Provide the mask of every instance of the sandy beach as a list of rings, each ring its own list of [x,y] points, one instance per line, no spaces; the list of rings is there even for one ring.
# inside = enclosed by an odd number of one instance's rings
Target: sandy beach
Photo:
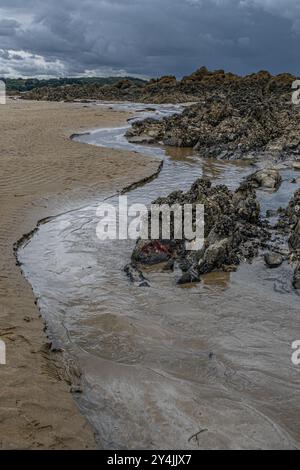
[[[39,220],[84,205],[99,193],[111,194],[130,184],[153,174],[158,169],[159,161],[138,154],[104,149],[74,142],[69,139],[70,134],[93,128],[117,126],[126,121],[128,114],[100,107],[87,107],[81,104],[13,101],[9,100],[6,106],[0,106],[1,139],[0,156],[0,193],[1,197],[0,216],[0,243],[1,261],[0,284],[0,338],[5,341],[7,349],[7,364],[0,367],[1,375],[0,408],[0,449],[52,448],[59,449],[73,449],[92,448],[96,446],[93,431],[79,412],[70,392],[70,386],[62,354],[50,351],[43,320],[36,306],[31,287],[24,278],[14,256],[13,245],[24,236],[35,228]]]

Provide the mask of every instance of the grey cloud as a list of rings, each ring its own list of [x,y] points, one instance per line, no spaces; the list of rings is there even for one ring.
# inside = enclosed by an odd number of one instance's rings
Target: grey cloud
[[[12,36],[16,34],[16,30],[20,27],[20,24],[15,20],[11,19],[7,19],[3,18],[5,19],[0,20],[0,38],[4,36]]]
[[[211,68],[221,68],[243,74],[264,68],[276,73],[287,71],[299,74],[297,45],[300,38],[300,11],[299,0],[214,0],[55,0],[49,2],[44,0],[0,0],[0,47],[4,50],[25,51],[41,58],[19,60],[10,56],[0,66],[18,74],[29,73],[67,75],[89,73],[108,74],[120,72],[153,76],[170,73],[181,76],[192,71],[200,65],[205,65]]]

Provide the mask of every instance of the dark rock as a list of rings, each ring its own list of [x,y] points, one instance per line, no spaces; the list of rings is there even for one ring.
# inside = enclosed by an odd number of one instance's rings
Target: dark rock
[[[168,117],[154,123],[147,120],[139,124],[134,123],[130,135],[147,135],[153,130],[153,137],[158,142],[162,141],[166,145],[182,147],[193,147],[203,157],[212,157],[226,160],[243,158],[252,159],[265,155],[283,159],[300,155],[300,107],[289,107],[290,97],[288,88],[292,83],[292,76],[273,77],[269,74],[255,74],[251,76],[242,78],[224,74],[207,72],[205,76],[197,73],[178,82],[172,82],[172,86],[183,91],[183,97],[188,93],[195,93],[198,97],[198,103],[185,109],[182,114]],[[259,187],[275,189],[281,184],[276,175],[262,173],[257,175],[258,179],[257,183]],[[161,94],[156,87],[156,93]],[[295,169],[299,162],[295,162]],[[152,85],[146,89],[149,91]]]
[[[299,263],[295,270],[293,278],[293,287],[298,290],[299,288],[300,290],[300,263]]]
[[[201,280],[198,274],[195,270],[190,269],[189,271],[185,272],[177,282],[178,285],[182,285],[201,282]]]
[[[300,250],[300,219],[299,219],[293,230],[291,235],[289,239],[289,243],[290,247],[294,250]]]
[[[266,212],[266,218],[271,218],[276,216],[277,215],[277,211],[269,209]]]
[[[289,246],[292,251],[300,250],[300,188],[294,194],[289,203],[288,207],[282,210],[280,214],[280,219],[278,225],[284,231],[289,234]]]
[[[80,385],[72,384],[74,385],[71,385],[70,389],[70,393],[75,394],[82,394],[83,392],[82,386]]]
[[[161,263],[166,262],[170,259],[172,253],[171,249],[170,242],[162,241],[158,240],[150,241],[139,240],[136,245],[135,249],[132,256],[132,260],[136,263],[139,263],[145,265],[153,265]]]
[[[152,137],[148,135],[144,134],[144,135],[128,137],[128,141],[131,143],[136,144],[151,144],[155,142],[155,139]]]
[[[300,161],[294,161],[292,165],[295,170],[300,170]]]
[[[288,258],[291,263],[297,262],[298,263],[294,273],[292,284],[295,289],[300,289],[300,188],[294,194],[289,203],[287,208],[281,210],[280,214],[280,218],[278,224],[278,229],[282,233],[288,238],[289,246],[289,251],[287,254]]]
[[[174,271],[174,267],[175,263],[174,259],[170,259],[166,264],[163,269],[165,271]]]
[[[136,266],[132,264],[127,264],[129,265],[125,266],[124,270],[127,275],[132,283],[133,283],[139,287],[150,287],[150,286],[146,278],[145,278],[143,274]]]
[[[243,77],[219,70],[212,72],[203,67],[179,81],[173,76],[166,76],[145,82],[135,80],[122,79],[111,85],[92,84],[37,88],[21,96],[25,99],[60,101],[74,101],[100,100],[131,101],[149,103],[172,103],[195,102],[200,103],[190,108],[179,119],[163,121],[163,135],[168,132],[168,138],[173,145],[186,146],[196,146],[201,155],[214,156],[227,159],[252,153],[257,154],[263,150],[279,153],[294,154],[299,153],[299,107],[290,105],[292,84],[296,78],[288,74],[274,76],[264,71]]]
[[[276,268],[280,266],[283,262],[283,259],[281,255],[276,253],[266,253],[264,257],[266,265],[270,268]]]
[[[258,254],[259,247],[269,239],[269,233],[262,225],[260,219],[260,207],[256,197],[255,190],[249,182],[245,182],[234,192],[230,191],[226,186],[222,185],[212,187],[211,182],[205,178],[198,178],[188,192],[177,191],[164,198],[159,198],[154,202],[161,205],[186,204],[203,204],[205,212],[205,242],[201,249],[194,251],[188,251],[185,244],[185,240],[164,240],[148,241],[138,240],[132,256],[133,263],[141,265],[151,265],[169,261],[172,265],[176,261],[184,274],[179,282],[192,282],[195,277],[195,283],[201,274],[217,270],[232,270],[243,260],[250,260]]]
[[[199,262],[198,268],[200,273],[207,273],[219,268],[220,269],[226,262],[230,256],[230,239],[224,239],[219,241],[218,241],[208,247],[205,251],[202,258]]]

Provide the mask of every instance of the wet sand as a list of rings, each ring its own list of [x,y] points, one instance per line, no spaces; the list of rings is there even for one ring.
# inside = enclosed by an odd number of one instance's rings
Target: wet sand
[[[5,341],[7,349],[7,364],[0,367],[1,386],[0,393],[0,449],[24,448],[53,448],[57,449],[76,448],[92,448],[96,446],[93,432],[85,419],[81,416],[70,392],[69,377],[76,375],[76,364],[66,360],[62,354],[50,350],[42,319],[29,284],[23,277],[15,259],[13,246],[22,236],[35,228],[39,220],[59,213],[66,208],[70,210],[83,206],[99,193],[110,195],[123,187],[150,175],[157,170],[159,161],[133,153],[95,147],[68,140],[71,134],[92,128],[118,126],[129,117],[128,113],[76,104],[10,101],[0,108],[1,140],[0,153],[0,246],[1,260],[0,283],[0,339]]]

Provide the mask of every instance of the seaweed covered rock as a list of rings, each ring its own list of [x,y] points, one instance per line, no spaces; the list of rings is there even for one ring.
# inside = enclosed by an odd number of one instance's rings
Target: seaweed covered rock
[[[300,263],[299,263],[296,268],[294,272],[293,281],[293,287],[297,290],[299,290],[300,288]]]
[[[228,270],[239,264],[241,260],[251,260],[257,253],[261,240],[266,240],[269,236],[260,221],[260,207],[256,197],[255,189],[248,182],[244,182],[236,191],[230,191],[225,185],[213,186],[207,178],[199,178],[186,193],[177,190],[164,198],[157,199],[154,204],[161,205],[174,206],[174,204],[180,205],[184,212],[184,205],[188,204],[194,207],[199,204],[204,206],[204,242],[198,250],[188,250],[185,242],[192,240],[171,238],[170,240],[138,240],[132,255],[132,264],[139,266],[173,261],[177,262],[183,273],[178,283],[197,282],[200,275],[216,270]],[[149,222],[152,216],[149,212]],[[183,226],[182,233],[186,233]]]
[[[296,289],[300,289],[300,188],[294,194],[289,203],[288,207],[282,211],[278,225],[278,229],[284,232],[288,238],[289,248],[290,251],[289,256],[291,263],[297,263],[294,273],[293,282],[293,287]]]
[[[291,90],[292,80],[283,77],[274,81],[269,74],[233,79],[217,74],[214,78],[204,79],[203,71],[200,75],[203,92],[197,103],[185,109],[182,114],[170,116],[158,121],[148,120],[134,124],[127,134],[129,139],[141,135],[148,135],[152,133],[155,141],[168,146],[185,147],[192,147],[203,157],[209,157],[229,160],[245,158],[252,159],[264,155],[278,159],[297,158],[300,154],[300,110],[298,106],[291,105]],[[265,183],[268,188],[271,183],[272,175],[264,176],[257,183]],[[194,80],[186,80],[192,89],[198,81],[196,76]],[[229,87],[223,87],[225,82]]]
[[[291,251],[295,251],[300,250],[300,188],[294,194],[289,203],[288,207],[282,212],[281,217],[279,223],[279,227],[287,233],[289,234],[289,244]]]
[[[58,101],[89,100],[122,100],[149,103],[171,103],[204,102],[213,96],[235,96],[237,101],[245,104],[249,95],[263,99],[273,96],[282,100],[286,96],[291,97],[291,87],[295,77],[288,74],[273,76],[269,72],[263,71],[243,77],[230,73],[226,73],[222,70],[210,71],[206,67],[201,67],[190,75],[178,80],[173,76],[165,76],[151,80],[147,82],[133,78],[127,79],[120,79],[117,83],[105,84],[93,83],[71,84],[60,86],[46,86],[35,89],[21,96],[26,99]],[[263,112],[259,108],[253,112],[262,122],[264,119]]]

